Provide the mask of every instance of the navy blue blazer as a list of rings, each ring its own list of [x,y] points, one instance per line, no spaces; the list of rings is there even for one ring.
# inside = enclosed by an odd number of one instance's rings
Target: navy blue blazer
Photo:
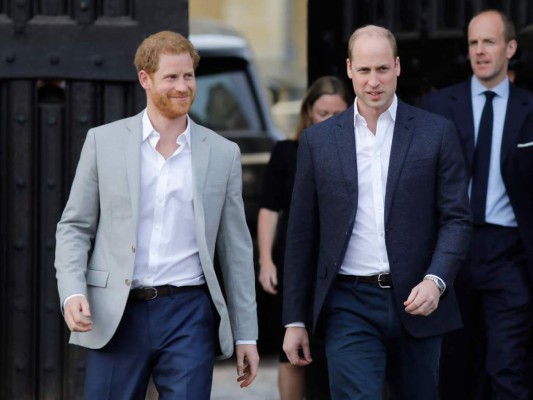
[[[471,233],[471,217],[467,195],[468,178],[457,135],[451,122],[441,117],[413,107],[399,101],[393,137],[386,190],[385,209],[386,244],[398,310],[405,329],[414,337],[428,337],[461,327],[461,322],[453,286],[454,279],[466,255]],[[323,304],[342,263],[354,224],[357,209],[358,193],[355,135],[354,130],[354,106],[344,112],[306,130],[301,137],[298,153],[297,169],[290,213],[285,264],[284,286],[283,324],[304,320],[312,330],[316,328]],[[427,317],[409,315],[403,305],[413,287],[420,283],[426,274],[435,274],[444,280],[448,288],[436,311]]]
[[[503,181],[515,215],[523,242],[530,272],[533,277],[533,128],[533,93],[517,87],[511,83],[504,127],[501,156],[501,170]],[[472,167],[475,145],[474,126],[471,96],[471,80],[431,93],[423,98],[421,107],[450,119],[455,125],[459,133],[462,145],[462,151],[469,168]]]

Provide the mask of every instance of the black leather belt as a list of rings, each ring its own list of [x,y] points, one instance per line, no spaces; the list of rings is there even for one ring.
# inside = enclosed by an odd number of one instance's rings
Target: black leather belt
[[[518,228],[516,227],[511,227],[493,224],[488,223],[485,223],[481,224],[475,224],[474,226],[474,230],[479,231],[499,231],[508,233],[511,232],[518,232]]]
[[[201,285],[183,286],[179,286],[166,285],[151,287],[147,287],[131,289],[128,297],[128,301],[152,300],[157,298],[192,290],[205,289],[207,285],[203,284]]]
[[[382,274],[367,276],[359,276],[338,274],[336,279],[340,281],[347,282],[359,282],[363,283],[376,285],[383,289],[392,288],[392,279],[390,273],[380,273]]]

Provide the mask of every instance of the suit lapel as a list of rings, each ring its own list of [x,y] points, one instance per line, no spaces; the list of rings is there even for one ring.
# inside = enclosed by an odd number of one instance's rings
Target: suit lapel
[[[127,131],[124,148],[127,172],[128,182],[130,190],[130,196],[133,218],[135,227],[137,227],[139,210],[140,188],[140,148],[142,140],[142,118],[144,111],[128,120],[126,127]]]
[[[193,193],[193,201],[195,205],[195,210],[197,210],[199,205],[204,204],[202,203],[203,195],[203,191],[207,175],[209,160],[210,147],[207,140],[206,135],[202,128],[200,127],[190,119],[191,127],[191,144],[192,164],[193,186],[194,186]]]
[[[520,132],[520,127],[522,126],[524,119],[527,113],[522,110],[528,105],[528,100],[523,98],[512,84],[510,86],[509,96],[506,113],[501,148],[501,164],[503,165],[511,153],[518,139],[517,138]]]
[[[342,114],[336,127],[335,136],[342,171],[347,187],[352,199],[356,202],[357,200],[357,187],[358,183],[357,178],[357,170],[355,134],[354,119],[354,108],[352,105],[346,112]]]
[[[472,102],[471,85],[471,81],[467,80],[462,84],[458,86],[458,90],[450,95],[451,99],[450,104],[452,118],[464,144],[465,157],[470,170],[472,169],[475,146],[475,139]]]
[[[395,191],[400,174],[411,140],[414,128],[412,122],[414,117],[410,109],[403,103],[399,99],[391,148],[386,188],[385,203],[385,222],[387,221]]]

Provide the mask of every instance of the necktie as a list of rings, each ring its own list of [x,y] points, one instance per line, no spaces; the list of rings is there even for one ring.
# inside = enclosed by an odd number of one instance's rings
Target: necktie
[[[486,201],[491,149],[493,122],[493,100],[495,93],[491,91],[485,91],[486,101],[482,113],[479,128],[474,158],[471,194],[471,205],[473,216],[474,224],[479,225],[485,222]]]

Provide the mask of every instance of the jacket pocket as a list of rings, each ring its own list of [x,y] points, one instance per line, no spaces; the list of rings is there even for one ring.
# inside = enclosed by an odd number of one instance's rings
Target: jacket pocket
[[[86,279],[87,285],[101,287],[106,287],[109,275],[109,272],[91,269],[87,269]]]

